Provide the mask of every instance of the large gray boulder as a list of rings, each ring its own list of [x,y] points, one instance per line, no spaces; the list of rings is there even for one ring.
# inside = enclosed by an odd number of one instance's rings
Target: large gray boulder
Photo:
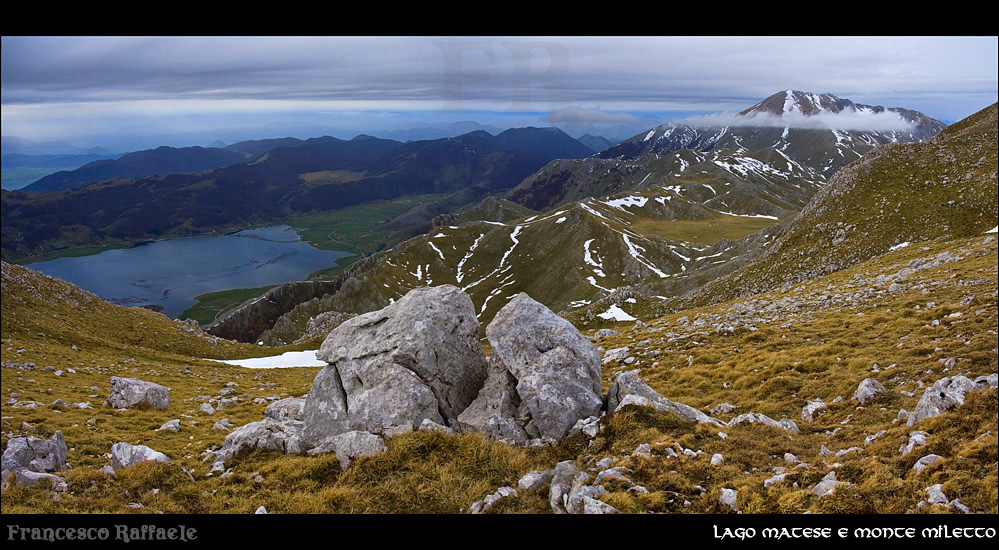
[[[141,445],[132,445],[124,442],[120,442],[113,445],[111,449],[112,462],[111,466],[116,470],[124,467],[128,467],[143,462],[161,462],[168,463],[172,461],[164,454],[154,450],[147,446]]]
[[[673,413],[688,421],[709,423],[724,427],[725,423],[690,406],[667,399],[653,389],[638,376],[638,370],[623,372],[617,376],[607,395],[607,412],[614,412],[624,405],[629,404],[634,404],[651,406],[660,411]],[[627,396],[633,396],[630,400]]]
[[[518,408],[518,421],[525,421],[524,429],[532,438],[562,439],[580,419],[598,415],[602,407],[601,368],[600,354],[593,344],[570,323],[524,293],[520,293],[498,312],[486,329],[486,334],[496,358],[516,382],[516,393],[520,400]]]
[[[456,427],[458,417],[476,397],[486,378],[486,357],[479,343],[479,325],[471,299],[454,285],[415,288],[397,302],[381,310],[358,316],[345,322],[332,331],[321,346],[317,357],[329,363],[317,376],[303,406],[304,439],[309,446],[315,446],[336,435],[350,431],[364,431],[388,436],[419,428],[425,419],[450,427]]]
[[[30,436],[9,439],[0,461],[0,468],[4,482],[11,472],[21,470],[38,473],[60,472],[66,468],[68,449],[61,431],[56,431],[50,439],[46,439]]]
[[[155,409],[162,410],[169,407],[169,388],[161,385],[133,378],[111,377],[111,393],[106,400],[106,404],[115,408],[131,408],[143,406],[149,406]]]

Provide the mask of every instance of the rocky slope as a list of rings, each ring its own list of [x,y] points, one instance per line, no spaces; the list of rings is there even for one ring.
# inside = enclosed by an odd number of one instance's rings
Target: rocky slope
[[[840,172],[793,221],[783,228],[771,246],[752,265],[703,287],[670,307],[683,309],[692,305],[753,294],[791,284],[853,265],[891,250],[942,236],[959,237],[980,234],[995,227],[999,216],[999,156],[997,109],[995,104],[948,128],[925,143],[892,145],[879,148]]]
[[[463,363],[479,345],[474,309],[466,298],[412,300],[458,289],[440,286],[418,290],[393,310],[360,316],[332,331],[321,352],[327,368],[249,370],[197,359],[204,336],[182,330],[155,348],[84,339],[75,351],[67,345],[74,329],[48,324],[63,316],[85,324],[88,308],[109,308],[110,320],[131,310],[159,333],[174,324],[155,313],[84,302],[86,294],[17,266],[5,265],[4,300],[4,325],[5,469],[21,473],[3,489],[3,512],[143,511],[198,512],[334,512],[355,511],[615,513],[996,512],[997,249],[995,236],[940,239],[900,249],[853,267],[785,289],[595,333],[595,349],[569,325],[528,300],[512,301],[487,329],[492,356],[480,356],[480,369],[447,369],[454,358]],[[133,379],[165,388],[170,400],[150,407],[115,395],[139,395],[114,377]],[[20,316],[33,296],[44,297],[65,292],[78,306]],[[570,416],[554,384],[569,384],[599,398]],[[599,385],[573,368],[573,345],[596,362]],[[562,325],[568,340],[552,329],[530,330],[533,323]],[[410,386],[427,400],[397,399]],[[537,430],[537,441],[518,439],[517,430]],[[13,452],[29,441],[36,454]],[[445,354],[441,346],[473,347]]]

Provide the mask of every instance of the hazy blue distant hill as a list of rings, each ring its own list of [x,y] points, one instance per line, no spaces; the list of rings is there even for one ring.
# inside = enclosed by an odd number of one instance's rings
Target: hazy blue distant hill
[[[75,170],[57,172],[41,179],[23,189],[28,192],[47,192],[79,188],[97,182],[114,178],[138,178],[157,175],[203,171],[217,168],[246,160],[245,156],[237,152],[224,149],[195,147],[175,148],[163,146],[155,149],[130,153],[113,160],[100,160],[86,164]]]
[[[620,140],[610,139],[600,136],[595,136],[590,134],[586,134],[577,139],[577,140],[585,145],[595,153],[600,152],[620,142]]]
[[[50,174],[63,170],[72,170],[91,162],[118,158],[122,154],[111,154],[106,152],[101,154],[96,153],[82,154],[59,154],[29,155],[18,153],[4,154],[0,163],[0,174],[2,174],[2,188],[11,190],[20,189]]]
[[[417,124],[401,129],[371,133],[377,137],[405,142],[414,141],[433,140],[451,137],[455,137],[476,131],[484,131],[492,135],[497,135],[503,132],[502,128],[482,124],[472,121],[460,121],[451,123],[437,123]]]

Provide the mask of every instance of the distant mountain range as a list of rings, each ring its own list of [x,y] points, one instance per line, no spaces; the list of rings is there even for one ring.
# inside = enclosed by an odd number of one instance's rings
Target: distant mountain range
[[[44,177],[22,189],[26,192],[47,192],[79,188],[97,182],[114,178],[138,178],[156,175],[192,172],[214,169],[246,160],[246,156],[237,152],[226,149],[194,147],[176,148],[163,146],[153,150],[141,151],[126,154],[116,159],[97,160],[70,171],[61,171]]]
[[[409,194],[450,193],[470,188],[480,190],[470,196],[477,201],[483,193],[509,189],[552,159],[585,157],[593,152],[558,129],[548,128],[510,129],[495,136],[481,130],[455,138],[404,143],[360,135],[349,141],[328,137],[305,140],[285,139],[234,144],[224,149],[191,148],[194,152],[230,165],[205,172],[138,177],[123,176],[76,189],[47,193],[3,192],[3,258],[21,258],[56,248],[59,242],[100,243],[107,238],[132,240],[197,234],[253,223],[278,222],[290,215],[322,211]],[[193,152],[163,148],[148,153],[154,156]],[[230,163],[239,155],[240,163]]]

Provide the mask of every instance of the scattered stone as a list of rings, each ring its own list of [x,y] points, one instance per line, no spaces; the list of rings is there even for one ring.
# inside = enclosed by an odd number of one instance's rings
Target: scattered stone
[[[978,384],[962,375],[951,377],[946,377],[939,380],[932,386],[926,389],[915,409],[908,417],[907,425],[912,426],[923,419],[936,416],[963,403],[966,395],[970,391],[984,389],[985,384]]]
[[[518,496],[517,491],[511,487],[506,486],[498,488],[497,491],[487,496],[483,499],[472,504],[471,509],[471,514],[479,514],[488,510],[497,502],[503,498]]]
[[[736,410],[737,407],[726,402],[718,404],[709,411],[711,415],[715,415],[731,413],[732,411]]]
[[[812,494],[820,498],[834,493],[838,488],[852,485],[846,482],[837,481],[835,470],[827,474],[811,491]]]
[[[828,407],[821,399],[817,398],[814,400],[806,400],[806,406],[802,408],[802,420],[806,422],[812,422],[816,418],[824,414],[828,411]]]
[[[379,455],[388,450],[382,437],[368,432],[355,430],[338,434],[319,447],[311,449],[309,453],[314,455],[314,451],[324,452],[329,449],[336,453],[340,463],[341,469],[346,469],[355,458]]]
[[[455,430],[437,423],[429,419],[424,419],[420,425],[417,431],[430,432],[442,432],[448,434],[454,434]]]
[[[729,421],[728,426],[733,426],[746,423],[752,424],[757,423],[793,432],[794,433],[800,433],[798,426],[791,420],[783,417],[780,421],[776,421],[766,415],[759,413],[746,413],[736,417]]]
[[[873,399],[875,395],[885,390],[884,386],[879,382],[870,378],[866,378],[859,384],[857,389],[854,394],[853,398],[864,404]]]
[[[10,473],[20,469],[38,473],[60,472],[66,469],[68,449],[61,431],[56,431],[50,439],[39,438],[31,436],[9,439],[0,461],[0,468],[2,480],[6,480]]]
[[[630,349],[627,347],[623,347],[619,348],[614,348],[603,352],[602,365],[606,365],[614,361],[622,361],[629,356]]]
[[[927,502],[931,504],[937,504],[946,505],[949,501],[945,494],[942,491],[942,484],[936,484],[924,489],[929,496]]]
[[[874,441],[882,437],[887,434],[887,430],[881,430],[875,434],[865,437],[865,445],[868,445]]]
[[[221,410],[229,408],[236,405],[239,401],[237,397],[231,398],[226,398],[219,400],[217,405],[216,410]]]
[[[645,443],[640,445],[633,451],[631,456],[635,456],[645,458],[650,458],[652,457],[650,445],[647,443]]]
[[[925,469],[933,464],[942,458],[941,456],[935,454],[931,454],[925,456],[921,458],[914,464],[913,468],[919,475]]]
[[[733,489],[723,488],[721,491],[721,495],[719,498],[719,502],[722,506],[726,506],[735,512],[739,512],[739,508],[737,502],[738,491]]]
[[[779,473],[768,479],[764,481],[764,487],[767,488],[776,483],[782,482],[785,480],[787,473]]]
[[[587,437],[591,439],[597,436],[599,432],[599,418],[595,416],[592,416],[587,418],[578,420],[568,433],[567,436],[572,436],[579,433],[583,433]]]
[[[599,472],[594,482],[594,486],[600,484],[607,480],[611,480],[622,481],[630,486],[634,483],[623,474],[628,473],[633,473],[633,471],[624,467],[615,467]]]
[[[594,498],[587,496],[583,496],[583,514],[614,514],[621,513],[617,509],[610,505]]]
[[[175,419],[167,422],[163,424],[163,425],[156,429],[156,431],[165,431],[179,432],[180,426],[180,419]]]
[[[727,424],[694,408],[684,404],[671,401],[665,398],[645,383],[638,375],[638,370],[623,372],[617,376],[607,395],[607,411],[615,412],[628,403],[625,402],[626,397],[633,395],[641,399],[636,401],[632,399],[631,403],[638,404],[647,404],[660,411],[672,413],[688,421],[697,422],[711,423],[721,427]]]
[[[569,460],[557,463],[554,471],[549,492],[549,502],[554,514],[567,514],[566,505],[571,488],[572,489],[574,480],[577,474],[581,474],[585,476],[585,473],[576,471],[574,461]]]
[[[266,514],[268,513],[266,509],[263,505],[262,505],[258,507],[254,513],[257,514]]]
[[[263,420],[247,424],[232,431],[225,437],[222,447],[211,455],[217,461],[226,461],[231,459],[256,450],[279,450],[288,454],[296,454],[305,451],[301,441],[301,421],[279,422],[267,416]]]
[[[552,480],[555,474],[555,470],[545,470],[543,471],[533,471],[526,474],[518,481],[518,489],[525,492],[536,492],[549,484]]]
[[[722,464],[724,460],[723,456],[718,453],[714,453],[710,461],[711,466],[716,466]]]
[[[227,417],[218,421],[214,424],[212,429],[215,430],[231,431],[231,430],[234,425]]]
[[[164,454],[154,450],[147,446],[141,445],[132,445],[124,442],[120,442],[113,445],[111,449],[112,468],[117,469],[148,461],[170,463],[170,459]]]
[[[63,478],[50,473],[33,471],[23,467],[19,467],[13,470],[14,478],[14,483],[18,485],[32,487],[38,484],[49,484],[49,489],[59,492],[67,492],[68,486]],[[4,483],[6,483],[6,479],[9,474],[5,474]]]
[[[216,411],[212,406],[211,404],[207,403],[202,403],[200,407],[199,408],[200,411],[205,413],[209,415],[213,415]]]

